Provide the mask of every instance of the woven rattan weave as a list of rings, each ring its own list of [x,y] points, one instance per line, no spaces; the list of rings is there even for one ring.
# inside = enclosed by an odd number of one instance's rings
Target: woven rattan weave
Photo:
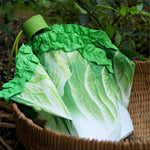
[[[126,139],[122,141],[118,142],[108,142],[95,140],[83,139],[76,137],[70,136],[52,131],[51,130],[42,128],[34,123],[33,122],[33,121],[27,118],[19,109],[16,103],[12,103],[12,107],[14,114],[16,125],[16,129],[19,137],[27,150],[150,150],[150,62],[144,62],[136,61],[136,66],[132,88],[129,107],[129,111],[133,122],[134,128],[134,132]]]

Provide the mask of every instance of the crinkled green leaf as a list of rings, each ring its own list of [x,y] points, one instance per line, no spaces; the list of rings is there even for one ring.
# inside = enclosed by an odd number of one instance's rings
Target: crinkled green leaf
[[[10,98],[16,102],[30,106],[39,112],[40,119],[47,119],[46,127],[56,131],[81,137],[84,137],[92,139],[118,141],[129,135],[133,131],[133,126],[127,109],[129,102],[130,92],[133,78],[134,68],[134,64],[121,53],[111,42],[111,41],[105,32],[101,30],[88,29],[77,25],[59,25],[57,24],[50,27],[43,33],[34,38],[29,45],[25,46],[24,52],[21,50],[17,56],[16,60],[17,64],[16,69],[17,77],[14,78],[19,82],[10,82],[4,86],[7,90],[2,92],[1,98],[9,94],[8,99]],[[32,53],[32,49],[36,53],[39,59]],[[20,91],[14,91],[16,86]],[[120,40],[116,41],[120,44]]]
[[[11,97],[22,92],[22,91],[24,87],[25,82],[29,80],[33,75],[34,71],[36,67],[39,62],[39,60],[33,53],[31,46],[27,44],[28,45],[22,45],[20,49],[18,54],[15,59],[15,70],[14,79],[3,85],[3,89],[4,90],[0,91],[0,99],[3,98],[4,98],[7,103],[9,103]]]
[[[46,72],[40,64],[38,64],[36,68],[33,76],[29,81],[25,83],[23,91],[15,96],[14,95],[11,99],[19,103],[29,106],[33,107],[35,111],[36,110],[38,112],[42,110],[46,112],[48,112],[54,115],[60,116],[64,118],[71,119],[71,117],[67,109],[58,93],[56,88],[51,79],[47,74]]]
[[[33,46],[33,50],[39,55],[44,52],[61,49],[66,52],[70,52],[76,50],[80,52],[83,57],[89,61],[94,62],[99,65],[105,65],[110,72],[113,72],[111,60],[107,58],[106,54],[104,49],[95,47],[96,42],[100,43],[103,47],[107,49],[111,48],[117,51],[119,49],[114,45],[113,45],[110,39],[104,31],[100,30],[89,29],[82,26],[69,24],[71,25],[62,25],[56,24],[52,26],[50,26],[48,30],[50,30],[53,32],[46,32],[35,37],[34,39]]]

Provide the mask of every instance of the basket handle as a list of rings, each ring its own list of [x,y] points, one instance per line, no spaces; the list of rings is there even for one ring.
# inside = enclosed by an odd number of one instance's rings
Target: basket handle
[[[12,62],[12,58],[15,51],[15,57],[18,53],[18,45],[23,31],[22,29],[18,34],[15,40],[11,51],[11,55],[10,56],[8,65],[7,70],[7,81],[9,81],[10,71],[10,67]]]

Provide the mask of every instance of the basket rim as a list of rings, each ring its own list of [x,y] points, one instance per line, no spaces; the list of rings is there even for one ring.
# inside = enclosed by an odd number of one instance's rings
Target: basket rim
[[[140,74],[144,73],[143,74],[147,73],[145,74],[150,74],[150,60],[148,61],[136,61],[138,60],[132,62],[136,63],[135,64],[136,73],[140,73]],[[142,72],[143,73],[141,73],[141,72]]]
[[[112,143],[116,144],[116,143],[120,144],[118,143],[125,144],[130,143],[134,144],[132,143],[136,144],[143,143],[145,144],[145,143],[149,144],[148,143],[150,144],[150,141],[145,142],[141,141],[137,140],[139,141],[131,141],[127,140],[115,141],[105,141],[103,140],[99,141],[98,139],[94,139],[90,140],[89,138],[82,138],[75,136],[69,135],[55,131],[45,128],[40,127],[40,126],[33,122],[34,121],[30,119],[25,116],[23,112],[21,112],[17,105],[18,104],[14,102],[10,105],[12,105],[11,108],[12,106],[13,113],[17,114],[18,118],[22,120],[26,121],[26,122],[29,126],[33,126],[32,127],[37,129],[38,130],[45,132],[51,132],[53,134],[64,137],[69,138],[75,139],[77,140],[81,140],[86,141],[84,140],[91,141],[95,141],[99,142]]]

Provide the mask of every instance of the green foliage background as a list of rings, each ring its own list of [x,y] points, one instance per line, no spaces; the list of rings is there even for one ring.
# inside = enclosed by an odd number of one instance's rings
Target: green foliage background
[[[8,50],[9,56],[12,46],[13,42],[17,34],[21,28],[22,23],[27,19],[36,14],[41,14],[45,19],[49,25],[57,23],[64,24],[80,24],[89,28],[100,29],[105,30],[108,35],[111,39],[114,44],[126,55],[131,59],[142,60],[148,60],[149,56],[149,41],[150,33],[149,35],[150,27],[150,4],[148,0],[83,0],[23,0],[0,0],[0,34],[8,35],[9,41],[12,41],[9,46],[5,43]],[[26,43],[27,41],[24,37],[21,39],[21,43]],[[0,43],[4,43],[2,41],[4,39],[1,39]],[[0,66],[0,70],[4,69]],[[1,61],[0,59],[0,64],[2,64]]]
[[[75,0],[79,7],[81,11],[81,13],[79,16],[79,20],[82,25],[87,25],[92,27],[93,28],[101,29],[105,30],[108,35],[111,39],[114,44],[121,50],[121,52],[128,56],[130,59],[145,60],[149,60],[141,56],[149,57],[149,38],[150,24],[149,19],[150,21],[150,15],[149,11],[150,9],[150,5],[149,1],[145,0],[84,0],[86,1],[80,0]]]
[[[51,25],[57,23],[63,24],[70,23],[78,24],[78,16],[80,12],[76,6],[74,1],[67,0],[63,1],[59,0],[30,0],[0,0],[0,75],[1,73],[0,80],[0,85],[2,85],[5,81],[6,83],[7,66],[10,56],[12,47],[15,40],[15,38],[21,29],[22,23],[32,16],[37,14],[41,14],[45,19],[49,25]],[[10,79],[13,77],[14,67],[14,57],[12,60]],[[28,41],[23,35],[20,40],[20,44],[28,42]]]

